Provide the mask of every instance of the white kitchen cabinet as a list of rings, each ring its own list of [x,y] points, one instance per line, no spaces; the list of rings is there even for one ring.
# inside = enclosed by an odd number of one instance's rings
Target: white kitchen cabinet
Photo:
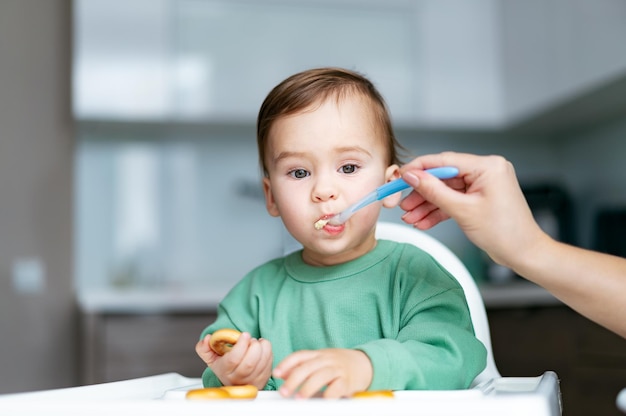
[[[319,66],[344,66],[364,73],[378,86],[389,105],[395,123],[405,127],[448,129],[505,129],[515,123],[525,122],[622,76],[626,68],[624,49],[626,5],[612,0],[572,6],[564,0],[521,2],[445,0],[292,1],[206,0],[131,0],[121,3],[98,0],[76,0],[73,90],[74,115],[79,119],[185,121],[253,123],[263,98],[280,80],[303,69]]]
[[[289,75],[307,68],[319,66],[342,66],[362,72],[377,84],[397,119],[410,119],[416,112],[415,82],[417,77],[414,3],[405,1],[356,3],[348,0],[336,2],[300,1],[255,2],[240,1],[160,0],[156,1],[134,0],[118,4],[102,0],[77,1],[74,79],[74,114],[79,119],[148,119],[253,121],[264,98],[272,87]]]
[[[569,115],[559,114],[550,115],[553,122],[563,124],[562,118],[573,123],[602,111],[603,114],[612,113],[624,107],[622,90],[626,73],[626,3],[618,0],[605,0],[592,2],[563,0],[516,1],[500,2],[500,36],[503,46],[501,59],[507,119],[511,123],[535,118],[561,106],[570,106]],[[586,98],[585,102],[577,103],[579,97]],[[606,95],[604,88],[614,91]]]
[[[170,45],[170,0],[134,0],[116,3],[99,0],[74,1],[72,96],[73,111],[76,118],[108,118],[125,120],[156,119],[166,116],[171,107],[170,86],[170,71],[172,52]]]

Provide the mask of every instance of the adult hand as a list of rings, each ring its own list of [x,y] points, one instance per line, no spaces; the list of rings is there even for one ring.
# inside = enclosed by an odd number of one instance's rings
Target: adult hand
[[[447,152],[441,154],[418,157],[401,169],[404,180],[415,188],[399,205],[406,211],[402,219],[421,229],[428,229],[448,217],[453,217],[472,242],[487,252],[493,260],[516,271],[520,275],[546,289],[579,313],[626,338],[626,303],[623,298],[626,291],[626,259],[573,246],[556,241],[543,232],[536,223],[520,188],[512,164],[500,156],[480,156]],[[459,177],[443,182],[422,171],[439,166],[456,166],[459,170]]]
[[[401,168],[402,178],[415,189],[401,202],[400,207],[407,212],[402,216],[402,220],[420,229],[428,229],[451,216],[472,242],[487,252],[494,261],[511,268],[521,256],[537,247],[537,243],[549,237],[541,230],[535,221],[521,190],[512,164],[501,156],[481,156],[449,152],[439,154],[420,156]],[[458,178],[442,181],[425,172],[425,169],[451,165],[459,169]]]

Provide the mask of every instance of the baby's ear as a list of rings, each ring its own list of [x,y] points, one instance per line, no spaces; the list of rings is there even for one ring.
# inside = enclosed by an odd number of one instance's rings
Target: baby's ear
[[[280,216],[280,213],[272,192],[270,179],[264,176],[263,181],[263,189],[265,197],[266,207],[267,210],[270,215],[276,217]]]
[[[398,192],[383,199],[382,201],[385,208],[393,208],[397,206],[401,201],[402,193]],[[398,165],[395,164],[388,167],[385,172],[386,180],[388,182],[401,178],[400,170]]]

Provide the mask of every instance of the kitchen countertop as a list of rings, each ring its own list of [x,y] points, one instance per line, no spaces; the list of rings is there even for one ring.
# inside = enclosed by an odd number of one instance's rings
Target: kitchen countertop
[[[549,306],[559,306],[563,303],[555,297],[550,292],[535,284],[521,279],[518,281],[511,282],[504,284],[483,284],[479,285],[479,290],[487,309],[518,307]]]
[[[138,314],[143,313],[174,313],[197,312],[211,312],[215,311],[224,294],[217,292],[212,292],[204,289],[200,290],[172,291],[153,289],[134,288],[121,290],[103,290],[84,293],[78,295],[78,304],[81,310],[86,313]]]
[[[211,291],[207,288],[169,291],[165,290],[134,288],[136,289],[93,291],[78,294],[78,303],[81,310],[85,313],[137,314],[150,313],[175,313],[214,312],[225,293]],[[482,284],[478,286],[487,309],[518,307],[518,308],[538,306],[555,306],[563,304],[552,295],[544,289],[532,283],[522,280],[503,284]]]

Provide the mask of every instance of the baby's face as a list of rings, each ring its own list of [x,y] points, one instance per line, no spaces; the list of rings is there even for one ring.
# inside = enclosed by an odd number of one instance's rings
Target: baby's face
[[[374,121],[371,109],[366,101],[357,96],[344,97],[339,103],[332,98],[306,111],[277,120],[270,130],[266,153],[266,161],[269,177],[264,180],[264,187],[268,212],[272,215],[281,217],[287,229],[304,247],[303,256],[306,262],[317,265],[328,265],[342,263],[365,254],[375,246],[374,232],[381,205],[376,203],[360,210],[343,226],[327,226],[318,231],[313,224],[325,216],[338,213],[377,187],[398,176],[397,165],[387,167],[387,155],[382,136]]]

